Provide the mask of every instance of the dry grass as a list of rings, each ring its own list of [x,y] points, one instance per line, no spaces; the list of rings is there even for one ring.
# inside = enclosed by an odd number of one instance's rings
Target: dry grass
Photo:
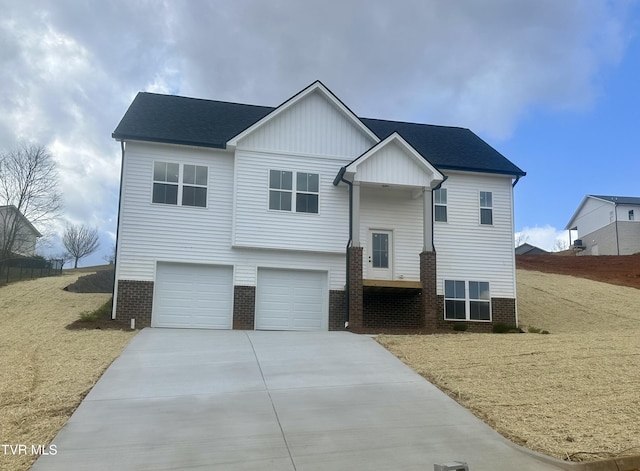
[[[418,336],[379,336],[378,341],[419,373],[441,388],[505,436],[522,445],[558,458],[585,461],[629,454],[640,454],[640,313],[640,290],[606,284],[574,277],[518,271],[519,316],[521,325],[548,329],[552,335],[528,334],[473,334]]]
[[[77,319],[81,312],[96,309],[109,298],[109,294],[81,294],[62,291],[63,287],[73,282],[85,272],[69,273],[60,276],[16,283],[0,288],[0,440],[5,444],[45,445],[50,442],[106,368],[119,354],[134,334],[133,332],[98,330],[66,330],[65,326]],[[0,455],[0,470],[27,470],[35,457]]]

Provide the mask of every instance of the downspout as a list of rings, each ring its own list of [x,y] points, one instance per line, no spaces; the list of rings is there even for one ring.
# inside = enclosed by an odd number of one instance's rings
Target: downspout
[[[345,298],[345,329],[349,329],[350,307],[350,274],[349,276],[350,268],[350,248],[352,244],[353,236],[353,230],[352,226],[353,216],[353,183],[345,179],[344,175],[346,171],[346,167],[342,166],[333,182],[333,186],[337,186],[341,182],[346,183],[349,187],[349,238],[346,247],[346,275]]]
[[[433,191],[435,190],[439,190],[449,177],[447,175],[443,175],[443,179],[437,186],[432,189],[431,188],[432,196],[432,209],[434,204],[433,197]],[[435,244],[434,246],[435,238],[434,223],[433,208],[432,211],[432,221],[431,225],[432,239],[431,237],[432,243],[432,251],[435,252]]]
[[[122,203],[123,179],[125,151],[125,144],[124,140],[120,140],[121,148],[121,163],[120,182],[118,206],[117,226],[116,231],[116,237],[114,259],[113,291],[112,298],[113,302],[112,311],[112,320],[115,320],[117,297],[117,289],[116,278],[118,259],[118,245],[120,237],[119,231],[120,229],[121,207]]]
[[[518,175],[517,175],[515,180],[512,184],[512,188],[514,188],[517,184],[519,181],[521,177]]]
[[[614,209],[615,225],[616,243],[617,251],[617,255],[620,255],[619,239],[618,228],[618,224],[617,211],[618,203],[614,201]]]

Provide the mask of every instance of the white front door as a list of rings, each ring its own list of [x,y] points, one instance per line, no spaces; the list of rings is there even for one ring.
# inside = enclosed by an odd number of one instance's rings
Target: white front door
[[[389,230],[370,230],[368,253],[368,278],[375,279],[393,279],[393,233]]]

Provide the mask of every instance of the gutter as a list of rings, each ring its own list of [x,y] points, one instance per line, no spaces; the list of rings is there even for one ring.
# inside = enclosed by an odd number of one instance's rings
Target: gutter
[[[349,329],[350,309],[350,277],[349,273],[350,263],[350,252],[349,250],[352,245],[353,235],[352,221],[353,219],[353,183],[345,179],[344,175],[346,172],[346,167],[342,166],[333,181],[333,186],[338,186],[340,182],[343,182],[349,186],[349,238],[345,248],[346,254],[346,267],[345,306],[345,323],[344,325],[345,329]]]

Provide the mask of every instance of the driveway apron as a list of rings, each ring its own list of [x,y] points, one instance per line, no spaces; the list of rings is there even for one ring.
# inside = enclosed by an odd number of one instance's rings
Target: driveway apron
[[[32,471],[77,470],[298,470],[432,470],[435,463],[466,462],[471,470],[540,471],[562,469],[562,463],[514,446],[379,345],[372,338],[344,332],[285,332],[154,329],[143,329],[105,373],[52,442],[57,447],[57,455],[40,456]]]

